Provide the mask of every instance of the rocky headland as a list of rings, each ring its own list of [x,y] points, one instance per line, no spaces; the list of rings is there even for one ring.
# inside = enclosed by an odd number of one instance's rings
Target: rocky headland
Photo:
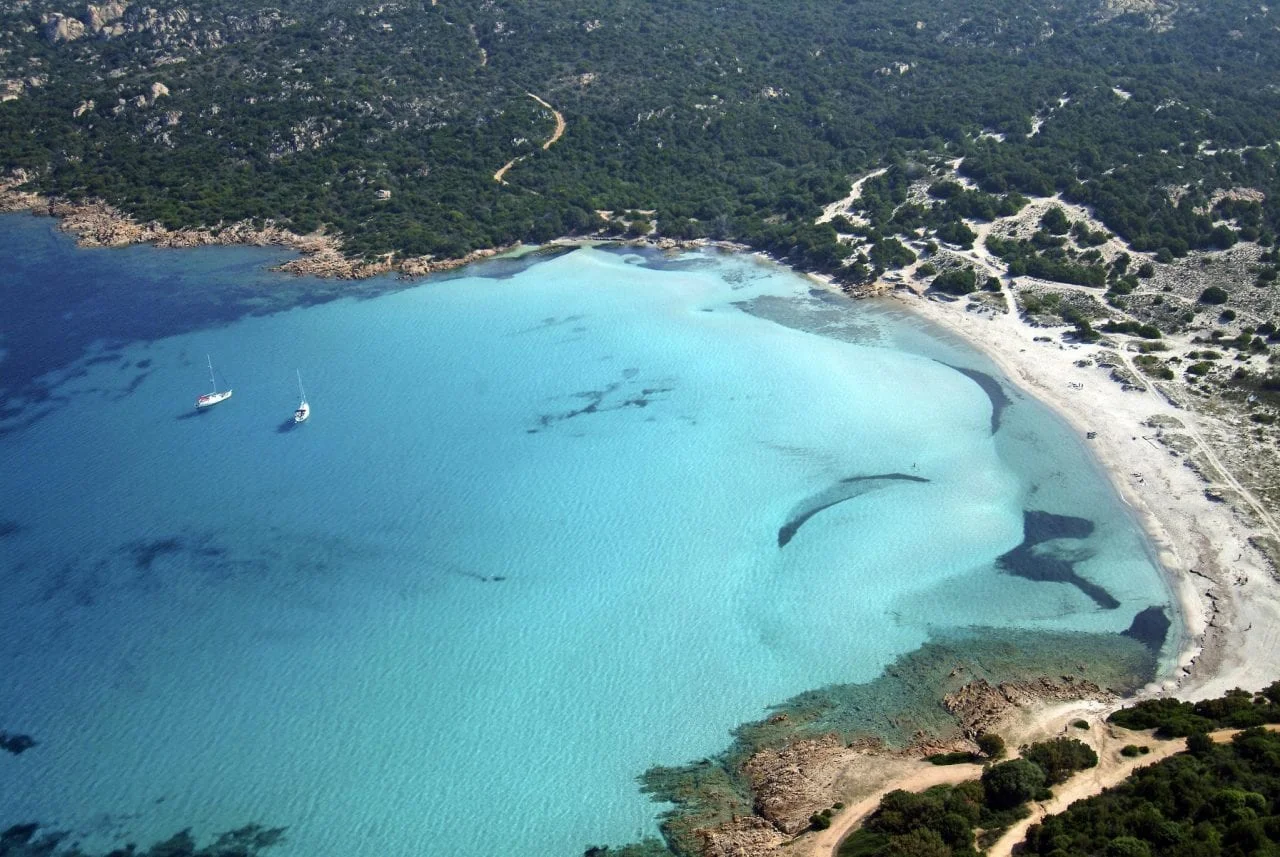
[[[270,221],[260,224],[242,221],[199,228],[172,229],[156,222],[141,223],[119,209],[100,200],[75,201],[57,197],[47,197],[24,188],[33,178],[23,170],[0,178],[0,212],[26,211],[58,218],[60,228],[73,234],[81,247],[118,247],[147,243],[158,247],[185,248],[208,246],[277,246],[298,252],[301,257],[280,264],[275,270],[299,276],[359,280],[386,274],[395,274],[409,278],[455,269],[509,250],[511,246],[478,250],[457,258],[440,259],[430,256],[401,256],[391,253],[371,259],[352,256],[343,252],[342,236],[320,231],[303,235],[281,228]]]
[[[980,677],[943,696],[942,706],[954,716],[962,735],[942,736],[919,731],[907,746],[893,747],[871,736],[848,741],[836,732],[757,750],[740,767],[749,785],[753,810],[748,814],[736,814],[717,824],[693,828],[688,838],[674,843],[682,853],[695,853],[707,857],[772,857],[813,837],[813,816],[834,807],[839,813],[844,807],[905,777],[918,775],[924,758],[937,753],[977,750],[972,739],[986,731],[1004,731],[1012,722],[1030,717],[1032,713],[1063,703],[1113,702],[1118,695],[1089,680],[1069,675],[992,683]],[[968,767],[935,769],[950,780]]]

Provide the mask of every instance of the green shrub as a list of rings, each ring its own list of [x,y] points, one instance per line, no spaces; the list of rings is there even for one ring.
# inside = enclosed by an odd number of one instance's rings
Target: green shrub
[[[1201,361],[1188,366],[1184,371],[1188,374],[1197,377],[1204,377],[1213,368],[1213,364],[1205,361]]]
[[[1196,714],[1193,704],[1172,699],[1151,699],[1142,701],[1133,706],[1112,713],[1107,720],[1124,728],[1142,730],[1156,728],[1156,737],[1165,738],[1184,737],[1194,733],[1207,731],[1216,726],[1212,720]]]
[[[1044,771],[1046,784],[1050,786],[1062,783],[1077,771],[1096,766],[1098,758],[1093,748],[1077,739],[1064,737],[1045,742],[1040,742],[1021,749],[1022,758],[1038,766]]]
[[[1134,758],[1149,753],[1149,748],[1144,745],[1138,745],[1130,744],[1124,746],[1119,753],[1126,758]]]
[[[1083,730],[1087,730],[1091,727],[1088,722],[1082,719],[1078,719],[1073,721],[1071,725],[1077,729]]]
[[[1011,809],[1035,797],[1046,784],[1046,772],[1038,765],[1025,759],[1016,759],[991,766],[983,772],[981,780],[987,804],[994,809]]]
[[[1053,235],[1062,235],[1067,233],[1070,228],[1071,224],[1062,208],[1056,206],[1052,206],[1045,211],[1040,220],[1041,227],[1047,232]]]
[[[966,295],[977,291],[976,275],[972,267],[960,269],[952,269],[944,272],[936,277],[931,284],[931,288],[953,295]]]
[[[1141,371],[1150,376],[1164,380],[1172,380],[1175,376],[1172,370],[1155,356],[1147,354],[1142,354],[1134,358],[1134,363]]]
[[[1198,301],[1207,304],[1212,304],[1216,305],[1225,304],[1229,298],[1228,292],[1220,287],[1216,286],[1210,286],[1202,291]]]
[[[1130,334],[1149,339],[1158,339],[1162,337],[1161,331],[1153,325],[1140,323],[1135,321],[1108,321],[1102,328],[1105,332]]]
[[[1006,751],[1006,746],[1002,737],[994,733],[982,733],[977,737],[976,742],[981,753],[989,759],[994,760],[998,759],[1004,756]]]

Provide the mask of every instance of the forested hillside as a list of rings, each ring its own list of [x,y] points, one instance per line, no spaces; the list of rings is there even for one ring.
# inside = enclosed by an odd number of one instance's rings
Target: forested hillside
[[[1251,0],[1191,4],[1110,0],[894,0],[736,0],[719,5],[685,0],[398,0],[361,5],[324,0],[148,0],[88,6],[68,0],[19,0],[0,12],[0,168],[29,170],[32,189],[75,197],[102,197],[137,217],[174,227],[273,218],[301,233],[323,226],[346,236],[348,252],[459,255],[470,249],[599,229],[602,211],[656,210],[643,218],[669,236],[737,238],[811,268],[864,280],[869,266],[844,267],[848,255],[831,224],[813,225],[822,205],[846,195],[852,177],[894,163],[904,178],[944,159],[964,158],[960,170],[990,194],[1055,192],[1094,207],[1106,225],[1141,250],[1179,254],[1243,237],[1270,243],[1279,225],[1280,15]],[[949,199],[924,222],[890,222],[900,201],[890,187],[867,227],[883,268],[902,262],[889,235],[957,223],[967,208]],[[1209,213],[1214,189],[1238,187],[1261,190],[1264,199]],[[567,133],[546,151],[555,117],[527,94],[544,99],[565,116]],[[524,155],[500,183],[494,171]]]

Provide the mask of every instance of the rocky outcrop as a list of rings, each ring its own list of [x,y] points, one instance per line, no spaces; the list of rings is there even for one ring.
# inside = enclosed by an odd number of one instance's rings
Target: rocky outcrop
[[[830,735],[814,740],[802,740],[779,750],[764,749],[753,756],[743,767],[755,796],[755,811],[784,834],[795,834],[809,826],[809,817],[816,811],[830,806],[833,801],[832,787],[839,762],[847,761],[851,752],[837,736]]]
[[[330,245],[297,259],[285,263],[273,269],[297,275],[344,279],[363,279],[393,271],[392,255],[388,254],[375,261],[367,261],[344,256],[336,245]]]
[[[47,204],[45,200],[37,194],[33,192],[18,190],[30,180],[29,174],[24,170],[19,169],[9,176],[0,178],[0,212],[10,212],[28,210],[37,210]]]
[[[473,251],[460,258],[450,259],[436,259],[431,256],[410,257],[401,261],[397,267],[400,274],[406,277],[416,277],[455,269],[480,260],[494,256],[512,249],[516,245],[508,245],[498,248],[486,248]]]
[[[341,237],[319,233],[300,235],[269,222],[262,225],[240,222],[207,228],[172,230],[158,223],[141,223],[102,201],[74,202],[61,199],[47,199],[34,192],[20,190],[33,178],[27,171],[19,170],[0,179],[0,212],[28,210],[60,218],[60,228],[76,235],[78,244],[87,247],[118,247],[141,243],[151,243],[158,247],[181,248],[221,245],[280,246],[298,251],[302,257],[281,264],[275,270],[291,274],[329,278],[360,279],[396,272],[405,277],[416,277],[454,269],[508,250],[512,246],[480,249],[455,259],[436,259],[428,255],[397,260],[392,252],[372,260],[343,255]]]
[[[772,824],[756,816],[743,816],[712,829],[697,829],[699,853],[705,857],[759,857],[763,855],[777,853],[776,849],[787,839]]]
[[[42,32],[45,39],[53,44],[78,40],[84,36],[86,32],[85,24],[77,19],[54,12],[42,16],[41,21],[43,27]]]
[[[127,4],[123,2],[110,2],[99,5],[91,4],[87,6],[83,21],[94,34],[101,33],[104,29],[108,29],[108,35],[114,35],[107,26],[121,19],[127,8]]]
[[[965,736],[971,738],[994,729],[1011,710],[1046,701],[1065,701],[1089,699],[1103,701],[1113,701],[1117,695],[1091,681],[1073,676],[1063,676],[1058,679],[1040,678],[1033,681],[1004,682],[994,686],[982,679],[968,683],[955,692],[944,696],[943,706],[956,717]]]

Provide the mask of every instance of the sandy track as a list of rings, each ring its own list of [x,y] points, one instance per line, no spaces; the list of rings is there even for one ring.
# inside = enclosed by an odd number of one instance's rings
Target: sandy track
[[[835,855],[842,840],[861,825],[869,815],[877,809],[883,797],[891,791],[900,790],[919,792],[938,785],[953,785],[979,776],[982,768],[972,765],[937,766],[921,760],[909,772],[892,780],[874,794],[862,799],[838,813],[833,819],[831,827],[817,833],[808,839],[805,853],[812,855]]]
[[[550,104],[538,96],[532,93],[525,93],[532,99],[552,113],[555,120],[555,127],[551,135],[541,146],[542,150],[547,150],[558,141],[559,141],[565,132],[567,126],[563,115]],[[494,180],[501,184],[506,184],[505,176],[513,167],[527,156],[519,156],[509,161],[496,171],[493,176]]]
[[[1032,804],[1030,816],[1011,827],[986,853],[990,857],[1010,857],[1015,846],[1024,841],[1028,829],[1050,815],[1061,813],[1076,801],[1091,797],[1119,784],[1137,770],[1159,762],[1186,749],[1186,739],[1164,741],[1153,738],[1149,732],[1133,732],[1105,723],[1105,712],[1092,707],[1069,704],[1052,709],[1048,716],[1061,733],[1087,741],[1099,755],[1098,766],[1076,774],[1064,784],[1055,787],[1051,800]],[[921,761],[883,785],[872,794],[862,798],[836,816],[831,827],[803,840],[806,845],[794,852],[812,857],[837,857],[839,844],[876,810],[884,796],[893,790],[920,792],[937,785],[952,785],[980,777],[983,768],[972,765],[937,766]],[[1147,755],[1131,758],[1121,755],[1120,750],[1127,744],[1145,745],[1151,749]],[[1227,729],[1211,733],[1210,737],[1221,744],[1228,741],[1241,730]],[[1086,719],[1090,724],[1090,730],[1076,730],[1065,725],[1076,719]],[[1010,737],[1044,740],[1046,735],[1019,735],[1015,729]],[[1267,729],[1280,732],[1280,724],[1270,724]]]
[[[547,150],[563,136],[566,128],[566,123],[563,115],[550,104],[538,96],[532,93],[525,93],[532,99],[551,112],[555,118],[556,126],[551,137],[542,144],[542,149]]]

